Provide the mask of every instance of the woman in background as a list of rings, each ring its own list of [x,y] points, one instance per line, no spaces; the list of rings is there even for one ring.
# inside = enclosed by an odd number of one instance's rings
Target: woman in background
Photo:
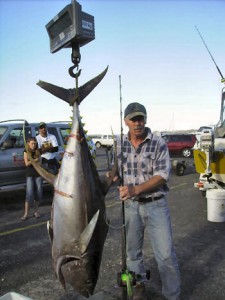
[[[30,137],[32,138],[28,138],[27,143],[27,151],[25,148],[24,153],[24,161],[27,168],[26,169],[26,190],[25,211],[23,217],[21,217],[21,220],[24,221],[28,219],[29,213],[30,204],[34,203],[34,216],[39,219],[40,215],[38,211],[39,202],[42,200],[43,195],[42,182],[42,178],[37,172],[29,159],[29,156],[27,152],[28,149],[28,151],[34,161],[38,162],[40,158],[40,154],[38,150],[38,146],[37,141],[35,137]]]

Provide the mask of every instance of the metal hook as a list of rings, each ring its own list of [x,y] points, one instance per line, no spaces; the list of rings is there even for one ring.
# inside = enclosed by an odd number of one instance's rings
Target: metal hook
[[[70,76],[77,79],[80,75],[81,71],[81,69],[76,73],[73,72],[74,69],[79,67],[77,66],[79,65],[75,65],[69,68],[69,72]]]

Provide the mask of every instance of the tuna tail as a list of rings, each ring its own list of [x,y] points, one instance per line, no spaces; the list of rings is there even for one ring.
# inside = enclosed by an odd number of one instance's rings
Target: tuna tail
[[[75,101],[79,99],[79,103],[86,97],[87,97],[90,92],[97,86],[104,77],[107,72],[108,68],[108,65],[107,68],[101,73],[97,76],[86,83],[82,86],[78,88],[78,94],[76,93],[76,89],[66,89],[41,80],[36,84],[55,96],[63,100],[71,105],[73,105]]]

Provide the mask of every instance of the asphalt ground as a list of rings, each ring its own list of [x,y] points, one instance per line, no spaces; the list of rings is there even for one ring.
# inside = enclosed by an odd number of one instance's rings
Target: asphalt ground
[[[178,176],[172,171],[169,184],[170,190],[168,201],[171,213],[171,217],[175,247],[180,267],[182,284],[181,300],[225,300],[225,223],[216,223],[207,221],[207,201],[193,185],[198,180],[198,176],[189,159],[189,165],[183,176]],[[65,292],[53,273],[51,259],[51,247],[46,228],[46,223],[50,215],[52,196],[51,189],[45,189],[44,202],[40,208],[41,219],[37,219],[31,216],[26,222],[21,222],[20,218],[23,214],[25,194],[24,190],[0,194],[0,296],[4,295],[9,292],[15,292],[35,300],[76,300],[87,299],[74,292],[69,286]],[[104,248],[99,278],[94,295],[90,299],[105,300],[121,299],[121,290],[117,285],[117,274],[121,269],[121,205],[116,187],[112,187],[106,198],[106,218],[110,221],[109,230]],[[149,241],[145,240],[144,252],[146,265],[151,271],[151,278],[147,286],[147,299],[158,300],[163,299],[160,295],[161,287],[160,279]],[[96,162],[100,175],[104,175],[108,168],[105,149],[98,149]]]

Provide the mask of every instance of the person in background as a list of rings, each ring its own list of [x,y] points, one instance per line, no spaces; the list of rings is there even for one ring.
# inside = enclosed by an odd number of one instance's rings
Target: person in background
[[[137,280],[137,284],[134,290],[134,300],[146,299],[145,285],[147,281],[146,276],[146,271],[143,260],[143,254],[144,234],[150,239],[153,251],[161,278],[162,284],[162,294],[168,300],[178,300],[180,293],[180,274],[172,239],[172,233],[170,215],[166,197],[169,190],[167,184],[170,172],[170,159],[168,149],[164,140],[151,132],[150,128],[145,127],[147,116],[146,108],[140,103],[135,102],[129,104],[126,108],[124,114],[124,121],[129,130],[128,134],[124,135],[121,146],[121,138],[118,138],[117,143],[118,173],[121,178],[121,163],[123,167],[123,174],[124,182],[119,188],[120,199],[124,201],[125,213],[126,241],[127,266],[129,270],[135,272]],[[113,181],[116,181],[116,176]]]
[[[27,168],[26,169],[26,192],[25,209],[24,214],[21,218],[22,222],[23,221],[27,220],[29,216],[29,212],[30,204],[34,203],[34,216],[39,219],[40,215],[38,211],[39,202],[42,201],[43,194],[42,185],[42,178],[37,172],[33,166],[29,158],[29,155],[31,155],[32,159],[37,162],[38,162],[40,158],[40,154],[38,150],[36,137],[32,137],[27,139],[27,151],[25,148],[24,153],[24,161]]]
[[[40,151],[42,160],[42,164],[43,168],[47,170],[49,172],[55,175],[58,173],[58,163],[56,158],[56,154],[58,151],[58,143],[56,138],[55,135],[51,134],[48,133],[46,123],[42,122],[39,125],[39,133],[37,136],[38,147]]]

